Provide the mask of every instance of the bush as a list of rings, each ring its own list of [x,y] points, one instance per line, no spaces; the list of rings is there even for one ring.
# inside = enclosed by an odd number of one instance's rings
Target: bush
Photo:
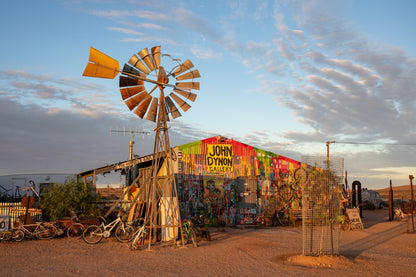
[[[44,219],[49,220],[53,220],[60,219],[66,216],[69,216],[71,211],[76,211],[80,212],[82,216],[93,216],[98,214],[97,202],[100,200],[100,196],[96,194],[90,181],[86,184],[77,182],[74,178],[68,178],[63,185],[59,184],[52,184],[43,195],[41,202],[41,206]]]

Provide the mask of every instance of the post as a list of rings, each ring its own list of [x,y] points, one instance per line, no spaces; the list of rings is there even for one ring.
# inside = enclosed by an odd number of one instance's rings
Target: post
[[[409,175],[411,191],[411,211],[412,227],[413,233],[415,232],[414,219],[414,199],[413,186],[412,181],[414,178],[414,176],[413,175]]]
[[[393,221],[394,220],[393,205],[393,193],[392,184],[392,180],[390,180],[389,198],[389,221]]]
[[[335,141],[328,141],[326,142],[327,150],[327,170],[329,171],[330,166],[329,155],[329,146],[331,143],[335,143]]]
[[[129,160],[132,161],[133,159],[133,150],[134,140],[130,140],[129,143]]]

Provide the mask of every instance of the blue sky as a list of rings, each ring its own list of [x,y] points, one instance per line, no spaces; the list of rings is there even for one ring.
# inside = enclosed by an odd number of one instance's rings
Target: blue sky
[[[117,80],[82,77],[91,46],[118,60],[121,66],[142,49],[160,45],[163,52],[182,60],[190,59],[201,74],[198,98],[190,110],[171,122],[170,138],[172,146],[221,135],[298,160],[303,156],[326,155],[326,141],[338,141],[330,146],[330,155],[343,158],[350,182],[357,179],[367,188],[387,187],[391,178],[394,185],[409,185],[408,174],[416,175],[415,108],[416,43],[413,35],[415,2],[378,0],[352,1],[116,1],[108,0],[58,1],[6,1],[0,12],[0,27],[2,38],[0,46],[0,114],[0,175],[24,173],[76,173],[127,159],[129,136],[116,136],[110,129],[154,129],[153,123],[139,118],[129,111],[121,99]],[[135,137],[135,155],[149,155],[153,149],[153,136]],[[380,144],[345,144],[341,142],[368,142]]]

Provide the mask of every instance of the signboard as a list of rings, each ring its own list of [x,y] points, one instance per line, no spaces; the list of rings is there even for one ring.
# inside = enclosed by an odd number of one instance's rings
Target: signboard
[[[363,226],[359,211],[359,208],[352,208],[348,209],[347,207],[346,211],[349,219],[351,223],[352,228],[355,229],[364,229]]]
[[[7,214],[1,214],[0,217],[0,229],[1,233],[3,231],[8,231],[9,229],[9,215]]]
[[[207,172],[233,172],[233,146],[229,144],[207,144]]]

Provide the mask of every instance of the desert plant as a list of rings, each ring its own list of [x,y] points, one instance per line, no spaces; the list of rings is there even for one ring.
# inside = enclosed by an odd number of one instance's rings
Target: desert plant
[[[41,202],[41,207],[43,211],[43,217],[47,220],[56,220],[69,215],[71,211],[78,211],[81,215],[88,216],[92,216],[98,213],[97,203],[100,199],[100,196],[96,194],[91,182],[85,184],[77,181],[73,178],[68,178],[64,184],[54,184],[50,185],[43,195]]]

